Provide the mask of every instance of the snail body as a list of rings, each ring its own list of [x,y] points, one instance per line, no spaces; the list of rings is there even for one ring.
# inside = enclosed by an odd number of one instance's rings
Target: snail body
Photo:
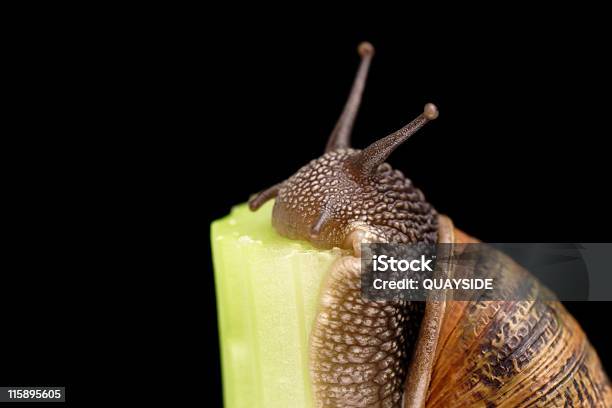
[[[406,126],[362,150],[349,147],[350,135],[374,50],[370,44],[364,43],[358,47],[362,60],[346,105],[321,157],[304,166],[288,179],[252,197],[248,204],[253,211],[272,198],[276,198],[271,222],[280,235],[305,240],[320,248],[340,247],[352,251],[351,255],[340,258],[331,268],[320,295],[319,308],[310,339],[311,378],[316,407],[429,407],[612,406],[612,389],[595,351],[578,324],[558,301],[498,301],[488,300],[458,301],[447,299],[423,302],[395,301],[368,301],[361,298],[361,243],[448,243],[460,245],[479,241],[455,228],[450,219],[437,213],[421,192],[400,172],[385,162],[391,152],[424,125],[438,116],[437,107],[427,103],[423,113]],[[500,270],[512,291],[547,291],[532,276],[509,258],[500,253],[473,267]]]

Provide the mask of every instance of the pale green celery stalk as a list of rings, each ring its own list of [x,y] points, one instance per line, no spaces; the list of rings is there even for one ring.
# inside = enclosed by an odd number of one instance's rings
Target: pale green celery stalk
[[[311,407],[312,401],[308,362],[309,336],[315,316],[322,281],[333,261],[342,255],[339,250],[318,250],[306,242],[289,240],[278,235],[271,225],[272,201],[255,212],[251,212],[245,204],[233,208],[231,214],[214,222],[211,229],[211,238],[215,276],[223,377],[224,405],[229,408],[248,407]]]

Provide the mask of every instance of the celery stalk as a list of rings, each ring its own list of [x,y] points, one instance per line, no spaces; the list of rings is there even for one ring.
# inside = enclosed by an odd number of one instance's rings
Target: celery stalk
[[[322,279],[335,259],[341,255],[340,250],[318,250],[306,242],[289,240],[278,235],[271,226],[271,214],[273,202],[269,202],[256,212],[250,212],[245,204],[233,208],[231,214],[214,222],[211,228],[211,238],[215,276],[225,406],[230,408],[247,407],[312,407],[312,399],[309,375],[308,350],[309,335],[315,316]]]

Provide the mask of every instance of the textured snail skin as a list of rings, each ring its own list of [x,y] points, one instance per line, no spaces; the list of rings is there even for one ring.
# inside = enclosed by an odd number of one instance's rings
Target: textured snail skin
[[[538,406],[557,407],[612,407],[612,393],[609,381],[594,350],[578,324],[558,301],[452,301],[444,299],[422,302],[369,301],[362,299],[360,288],[360,244],[377,242],[398,243],[436,242],[460,244],[479,242],[455,228],[448,217],[439,215],[407,178],[385,162],[390,153],[427,122],[438,117],[437,107],[428,103],[421,115],[405,127],[362,150],[350,149],[348,141],[374,47],[368,44],[359,47],[362,61],[346,106],[328,142],[325,154],[303,167],[287,180],[252,197],[249,204],[253,211],[275,196],[272,224],[280,234],[290,238],[307,240],[317,247],[341,247],[352,250],[352,255],[342,257],[333,264],[324,283],[310,341],[311,375],[315,405],[319,407],[517,407]],[[484,259],[475,259],[471,273],[495,273],[504,280],[503,290],[513,292],[507,299],[521,299],[521,294],[547,291],[526,271],[500,252]],[[453,272],[449,269],[440,272],[451,278]]]
[[[349,149],[342,149],[327,153],[303,167],[280,186],[273,212],[273,225],[280,234],[293,239],[302,239],[311,241],[315,246],[329,248],[334,246],[343,247],[351,225],[360,222],[377,227],[390,242],[404,243],[421,241],[434,243],[437,235],[437,215],[432,206],[426,202],[422,193],[398,170],[394,170],[387,164],[380,165],[373,175],[362,175],[353,169],[353,159],[358,157],[359,150]],[[312,229],[319,219],[323,220],[320,230],[314,235]]]

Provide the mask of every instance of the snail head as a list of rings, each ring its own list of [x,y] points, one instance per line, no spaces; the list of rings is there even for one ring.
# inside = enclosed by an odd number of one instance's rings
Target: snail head
[[[375,142],[363,150],[350,148],[350,135],[359,106],[374,49],[370,43],[361,43],[358,49],[361,60],[350,94],[343,111],[328,141],[324,154],[301,168],[288,179],[253,196],[249,201],[250,210],[256,210],[268,200],[276,197],[272,221],[274,227],[280,234],[289,238],[306,240],[320,248],[348,247],[347,238],[357,223],[375,226],[393,241],[406,243],[422,241],[435,242],[437,227],[435,209],[426,202],[422,193],[398,170],[394,170],[385,161],[394,150],[424,125],[438,116],[438,109],[432,103],[426,104],[422,114],[401,129]]]

